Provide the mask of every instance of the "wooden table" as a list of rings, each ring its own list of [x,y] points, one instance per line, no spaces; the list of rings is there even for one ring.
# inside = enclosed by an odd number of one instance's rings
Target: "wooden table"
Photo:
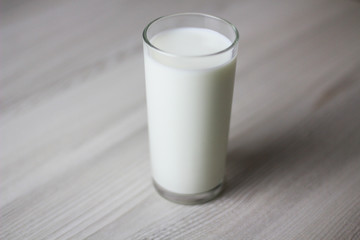
[[[0,239],[277,239],[360,239],[360,2],[348,0],[320,0],[288,1],[282,0],[226,1],[210,0],[191,1],[63,0],[57,1],[35,0],[10,0],[1,2],[0,15],[1,80],[0,89]],[[158,16],[187,11],[208,13],[226,18],[238,27],[241,39],[231,122],[227,168],[227,185],[222,195],[215,200],[202,205],[188,206],[174,204],[161,198],[152,187],[149,160],[141,32],[147,23]]]

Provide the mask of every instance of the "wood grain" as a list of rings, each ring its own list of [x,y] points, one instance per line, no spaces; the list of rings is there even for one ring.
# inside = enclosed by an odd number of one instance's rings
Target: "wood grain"
[[[168,1],[86,0],[74,1],[16,0],[1,2],[0,15],[0,112],[0,239],[310,239],[360,239],[360,1],[319,0],[290,1],[280,0],[230,1]],[[208,13],[226,18],[238,27],[240,34],[240,45],[231,122],[226,189],[219,198],[203,205],[183,206],[166,201],[156,194],[151,184],[148,147],[141,32],[149,21],[161,15],[187,11]]]

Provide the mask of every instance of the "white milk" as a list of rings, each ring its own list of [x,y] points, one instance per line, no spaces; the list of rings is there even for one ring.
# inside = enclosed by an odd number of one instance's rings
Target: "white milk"
[[[181,194],[191,194],[209,191],[220,184],[223,180],[224,176],[228,134],[236,62],[229,53],[219,55],[202,57],[189,57],[190,56],[206,55],[218,52],[230,46],[231,42],[224,36],[214,31],[200,28],[178,28],[159,33],[150,40],[154,46],[169,53],[188,57],[175,57],[170,55],[166,56],[154,50],[145,50],[145,68],[151,161],[154,180],[161,186],[169,191]]]

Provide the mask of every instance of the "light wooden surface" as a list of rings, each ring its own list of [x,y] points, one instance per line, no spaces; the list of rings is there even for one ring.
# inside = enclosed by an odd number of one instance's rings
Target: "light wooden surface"
[[[57,1],[35,0],[7,0],[0,3],[0,227],[0,239],[278,239],[360,239],[360,2],[348,0],[319,0],[289,1],[281,0],[227,1],[207,0],[193,1],[63,0]],[[157,195],[151,184],[147,132],[141,33],[146,23],[158,16],[187,11],[208,13],[226,18],[238,27],[241,39],[231,122],[226,189],[220,197],[204,205],[184,206],[168,202]]]

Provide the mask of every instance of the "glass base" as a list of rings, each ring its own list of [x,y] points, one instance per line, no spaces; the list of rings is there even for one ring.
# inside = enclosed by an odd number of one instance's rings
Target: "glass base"
[[[170,201],[181,204],[189,205],[200,204],[209,201],[213,199],[220,194],[223,189],[223,182],[214,188],[208,191],[194,194],[180,194],[168,191],[162,187],[153,180],[153,184],[156,190],[161,196]]]

